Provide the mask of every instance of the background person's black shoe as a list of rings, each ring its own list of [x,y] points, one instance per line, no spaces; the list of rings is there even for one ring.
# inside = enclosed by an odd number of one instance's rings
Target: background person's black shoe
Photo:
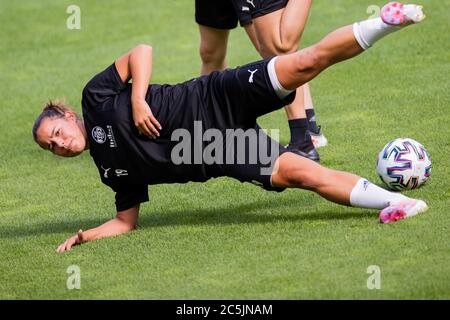
[[[320,157],[317,151],[312,143],[309,143],[305,145],[290,144],[285,147],[289,150],[289,151],[314,161],[318,163],[320,163]]]

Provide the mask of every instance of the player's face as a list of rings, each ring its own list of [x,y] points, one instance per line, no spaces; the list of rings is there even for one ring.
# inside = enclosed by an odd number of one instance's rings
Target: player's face
[[[47,118],[43,119],[39,128],[36,133],[37,139],[37,143],[43,148],[57,155],[65,157],[73,157],[83,152],[87,146],[86,138],[84,129],[79,121],[77,121],[76,116],[68,113],[64,117],[58,118]]]

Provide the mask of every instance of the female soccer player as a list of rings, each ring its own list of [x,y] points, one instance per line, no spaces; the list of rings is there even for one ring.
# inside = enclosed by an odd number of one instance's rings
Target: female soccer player
[[[205,75],[217,70],[224,70],[226,66],[226,55],[229,31],[237,26],[238,20],[245,29],[254,46],[263,59],[283,54],[292,53],[298,49],[298,44],[306,24],[311,6],[312,0],[195,0],[195,18],[199,26],[200,36],[200,56],[202,61],[201,74]],[[289,105],[285,107],[291,134],[290,142],[287,148],[291,151],[315,161],[320,162],[320,157],[315,147],[321,147],[327,145],[327,140],[317,125],[313,104],[308,83],[297,89],[296,99]]]
[[[152,70],[151,47],[144,45],[137,46],[94,77],[84,88],[82,98],[83,120],[64,105],[49,103],[33,125],[34,140],[43,148],[57,155],[68,157],[75,156],[88,149],[98,169],[102,181],[116,192],[117,217],[100,226],[86,231],[80,231],[58,247],[57,252],[69,250],[75,244],[124,233],[136,228],[140,203],[148,201],[148,185],[162,183],[180,183],[192,181],[205,181],[213,177],[226,176],[257,184],[268,190],[281,191],[287,188],[300,188],[314,191],[328,200],[341,204],[364,208],[381,209],[380,220],[385,223],[412,216],[428,209],[425,202],[387,191],[355,175],[326,168],[310,160],[290,152],[265,135],[256,124],[256,117],[280,108],[294,100],[297,88],[312,79],[329,66],[358,55],[382,37],[413,23],[420,22],[424,16],[419,6],[394,2],[386,5],[381,11],[381,18],[368,20],[341,28],[331,33],[318,43],[295,53],[252,63],[236,69],[217,72],[176,85],[148,85]],[[150,139],[143,133],[150,135],[155,139]],[[156,116],[149,109],[150,104]]]

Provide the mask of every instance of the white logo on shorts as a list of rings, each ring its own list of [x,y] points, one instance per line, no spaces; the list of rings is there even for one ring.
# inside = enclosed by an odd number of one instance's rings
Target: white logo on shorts
[[[242,9],[240,10],[245,11],[250,11],[250,8],[246,6],[242,6]]]
[[[253,83],[254,82],[253,79],[254,74],[259,70],[257,69],[253,71],[249,70],[247,71],[251,73],[250,77],[249,78],[249,83]]]
[[[92,129],[92,136],[96,143],[103,144],[106,140],[106,134],[102,127],[97,126]]]
[[[101,166],[101,167],[104,171],[104,176],[103,174],[104,178],[108,178],[108,171],[112,168],[106,168],[106,169]]]
[[[253,1],[255,0],[247,0],[245,1],[253,6],[253,8],[255,8],[254,2]]]

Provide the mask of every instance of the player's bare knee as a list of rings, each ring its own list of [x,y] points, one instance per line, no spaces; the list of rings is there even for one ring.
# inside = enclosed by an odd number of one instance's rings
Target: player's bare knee
[[[218,64],[222,63],[225,58],[226,53],[225,52],[221,52],[221,50],[217,50],[217,48],[212,48],[211,46],[201,45],[199,51],[202,62],[205,63],[211,64],[212,63]]]
[[[297,169],[289,173],[287,179],[289,182],[289,184],[300,188],[309,190],[314,191],[318,190],[322,184],[322,176],[320,172],[313,171],[301,169]]]
[[[287,41],[283,42],[279,41],[273,41],[268,44],[261,43],[260,45],[259,52],[261,56],[265,59],[271,57],[279,55],[283,55],[296,52],[298,48],[298,41]]]
[[[298,43],[293,41],[284,41],[286,42],[278,43],[275,45],[273,54],[276,55],[282,55],[291,53],[295,52],[298,48]]]

